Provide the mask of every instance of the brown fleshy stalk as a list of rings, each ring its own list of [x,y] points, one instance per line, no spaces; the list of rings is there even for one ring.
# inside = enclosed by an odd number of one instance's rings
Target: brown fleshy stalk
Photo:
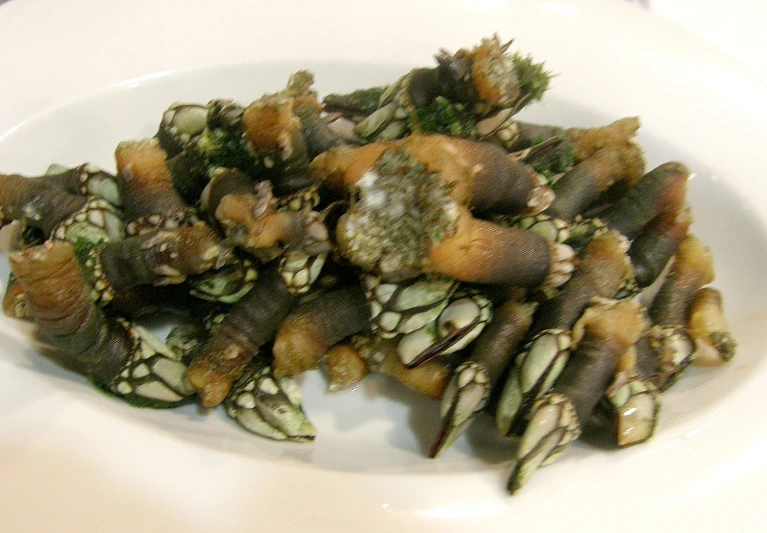
[[[628,241],[615,231],[609,231],[594,238],[580,256],[578,266],[569,282],[565,284],[560,292],[552,298],[545,301],[537,308],[532,329],[533,334],[548,329],[559,329],[570,330],[594,297],[610,298],[614,297],[624,280],[630,276],[631,269],[627,254]]]
[[[546,283],[556,285],[564,283],[572,269],[572,254],[568,247],[549,243],[533,232],[506,227],[473,217],[467,204],[472,205],[473,185],[486,182],[481,176],[487,167],[469,162],[469,154],[457,155],[458,142],[437,136],[421,137],[421,144],[414,144],[414,136],[397,143],[376,143],[356,150],[344,147],[319,156],[312,164],[314,175],[336,191],[349,190],[355,199],[336,225],[336,236],[340,250],[352,263],[393,282],[414,277],[423,272],[436,272],[462,281],[530,286]],[[430,153],[426,149],[427,145],[436,147]]]
[[[670,211],[681,209],[685,204],[686,184],[691,172],[683,164],[676,162],[667,162],[646,173],[618,202],[599,215],[600,219],[607,227],[618,231],[629,239],[634,239],[647,224],[658,215]]]
[[[194,224],[198,220],[194,209],[185,204],[174,188],[172,176],[166,165],[167,155],[155,138],[136,141],[123,141],[116,147],[115,156],[118,171],[117,179],[123,204],[124,215],[127,222],[126,231],[130,234],[138,234],[156,228],[171,228]]]
[[[390,376],[410,389],[430,398],[440,399],[444,393],[453,371],[454,366],[451,359],[444,357],[434,358],[414,368],[407,368],[402,362],[397,352],[395,339],[374,339],[355,335],[352,339],[352,344],[366,362],[370,370]]]
[[[255,282],[253,288],[235,304],[221,323],[214,327],[208,340],[190,365],[186,377],[187,381],[199,393],[202,406],[209,407],[219,405],[228,395],[234,382],[239,378],[246,365],[258,352],[259,348],[272,339],[276,333],[281,323],[294,306],[296,298],[283,283],[275,268],[271,268]]]
[[[627,179],[635,181],[634,176],[642,176],[644,172],[644,162],[641,149],[633,144],[607,146],[597,151],[565,174],[551,186],[556,197],[547,210],[548,214],[564,220],[571,221],[595,200],[603,192],[616,182]]]
[[[299,374],[308,370],[319,368],[321,359],[330,347],[347,337],[361,332],[369,327],[368,319],[369,315],[367,304],[364,294],[358,286],[350,285],[329,291],[311,302],[296,307],[285,319],[280,326],[275,339],[272,351],[274,360],[273,365],[275,377],[280,378],[284,376]]]
[[[323,366],[329,378],[328,390],[334,392],[350,388],[358,384],[370,372],[367,364],[356,349],[351,344],[345,343],[341,343],[330,348],[325,355],[323,362]]]
[[[720,365],[731,360],[735,355],[737,344],[732,334],[727,320],[724,314],[722,294],[719,290],[709,287],[704,287],[696,293],[688,309],[688,326],[689,334],[696,343],[696,355],[693,364],[701,366],[709,366]]]

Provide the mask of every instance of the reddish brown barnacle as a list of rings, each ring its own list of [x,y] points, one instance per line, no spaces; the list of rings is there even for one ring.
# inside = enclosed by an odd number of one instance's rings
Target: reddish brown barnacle
[[[26,298],[23,286],[12,272],[9,274],[3,297],[2,307],[5,314],[10,317],[18,319],[31,319],[26,303]],[[8,251],[21,251],[27,248],[42,244],[45,240],[43,233],[39,230],[28,225],[23,221],[19,221],[8,227]]]
[[[487,213],[518,214],[535,214],[545,209],[552,201],[553,195],[532,168],[508,157],[506,151],[494,144],[434,135],[423,136],[413,135],[394,143],[403,147],[414,157],[423,163],[429,172],[438,172],[442,178],[452,189],[451,197],[474,210]]]
[[[274,250],[284,246],[301,250],[312,255],[318,254],[329,250],[329,235],[320,214],[309,209],[276,211],[274,205],[269,200],[272,192],[263,189],[269,182],[261,182],[255,194],[230,194],[223,197],[215,211],[216,218],[233,244],[267,259]]]
[[[654,323],[662,327],[680,326],[686,324],[689,307],[699,289],[713,281],[715,276],[713,261],[713,257],[707,246],[692,234],[688,234],[686,238],[680,243],[670,270],[664,282],[650,307],[650,315]]]
[[[201,403],[206,407],[212,407],[220,404],[226,397],[235,381],[240,375],[247,364],[255,355],[260,347],[273,338],[283,320],[294,306],[296,298],[283,283],[275,268],[271,268],[256,281],[253,288],[234,305],[223,321],[214,328],[208,340],[189,367],[186,378],[190,385],[200,393]]]
[[[492,38],[483,39],[479,46],[475,47],[470,54],[472,60],[471,65],[471,75],[474,87],[480,99],[493,107],[509,107],[517,101],[522,93],[520,82],[514,72],[514,67],[506,52],[512,41],[502,44],[496,35]]]
[[[28,308],[32,317],[43,330],[53,336],[65,336],[75,332],[88,323],[89,317],[95,308],[91,304],[88,289],[82,278],[79,266],[75,258],[74,249],[70,244],[58,241],[48,241],[42,245],[10,254],[9,259],[13,272],[25,288]]]
[[[124,361],[111,357],[120,352],[120,342],[112,349],[107,350],[108,338],[113,332],[104,314],[90,299],[90,290],[83,279],[71,245],[61,241],[49,241],[42,245],[10,254],[9,259],[12,270],[24,287],[29,313],[46,339],[67,356],[65,363],[84,375],[94,374],[103,383],[108,383]],[[128,340],[117,334],[123,349]]]
[[[596,199],[599,195],[617,181],[622,180],[628,176],[643,175],[644,163],[641,149],[633,143],[615,146],[608,146],[599,150],[577,165],[555,182],[552,189],[556,197],[547,210],[548,214],[564,220],[571,221]]]
[[[638,117],[625,117],[604,126],[592,128],[567,128],[567,134],[576,147],[576,152],[575,156],[577,161],[583,161],[599,150],[609,146],[617,146],[624,145],[630,142],[637,132],[640,127],[640,122]]]
[[[242,116],[243,129],[249,141],[250,149],[266,170],[266,174],[272,181],[276,190],[279,195],[290,194],[306,187],[310,182],[308,172],[309,152],[301,121],[295,112],[295,107],[311,105],[321,108],[309,87],[313,81],[313,76],[304,70],[292,75],[286,89],[277,94],[265,95],[248,106]]]
[[[594,297],[610,298],[614,297],[624,280],[631,275],[631,267],[627,255],[628,241],[615,231],[609,231],[594,238],[582,253],[577,268],[570,279],[556,296],[545,301],[537,308],[532,329],[533,334],[551,328],[570,330]]]
[[[633,299],[615,301],[603,300],[589,307],[573,328],[573,343],[575,348],[562,373],[552,389],[564,394],[574,401],[579,418],[582,424],[586,423],[591,412],[619,371],[627,375],[635,369],[635,355],[632,348],[649,326],[642,306]],[[610,360],[604,364],[610,367],[609,373],[593,372],[589,369],[588,360],[596,358]],[[600,381],[597,387],[590,379]],[[576,401],[581,397],[585,401]]]
[[[399,281],[414,277],[423,272],[436,272],[463,281],[531,286],[549,283],[556,285],[564,282],[572,269],[569,248],[549,243],[533,232],[506,227],[473,217],[464,201],[471,203],[470,176],[465,172],[471,166],[465,161],[452,167],[448,161],[456,161],[451,142],[445,141],[428,164],[418,158],[426,157],[425,144],[419,145],[414,157],[406,140],[401,143],[369,145],[353,151],[345,147],[319,156],[312,164],[316,177],[327,181],[332,189],[352,188],[354,200],[349,209],[338,221],[336,233],[339,249],[350,262],[389,281]]]
[[[68,357],[64,363],[85,375],[93,375],[105,384],[110,382],[124,361],[125,354],[121,353],[129,343],[120,328],[114,328],[99,308],[94,305],[89,296],[90,290],[83,279],[71,245],[61,241],[48,241],[43,245],[12,253],[9,257],[11,268],[25,288],[28,311],[45,338]]]
[[[54,184],[43,180],[27,178],[19,175],[8,175],[0,174],[0,228],[14,220],[22,220],[30,226],[41,229],[46,236],[50,235],[58,225],[83,208],[88,201],[86,197],[68,193],[61,188]]]
[[[657,216],[665,212],[678,210],[685,205],[686,184],[690,174],[689,170],[683,164],[676,162],[669,162],[661,165],[647,173],[615,204],[598,216],[607,227],[618,231],[629,239],[634,239],[647,224]]]
[[[455,232],[430,247],[428,253],[430,270],[461,281],[484,283],[500,283],[518,286],[535,287],[546,283],[556,287],[566,281],[572,269],[572,255],[564,245],[548,243],[545,239],[530,231],[506,227],[474,217],[463,207],[458,207],[459,216]]]
[[[529,417],[529,422],[517,450],[517,462],[510,478],[508,488],[513,493],[521,489],[539,466],[550,464],[563,454],[572,442],[580,436],[581,428],[587,424],[593,411],[610,386],[625,354],[637,341],[647,326],[644,316],[638,303],[631,300],[602,302],[588,309],[575,329],[573,338],[577,345],[551,390],[536,402]]]
[[[519,121],[514,122],[517,139],[516,144],[510,148],[516,150],[529,146],[539,140],[563,136],[573,143],[575,150],[575,159],[579,162],[587,159],[600,150],[608,147],[623,146],[631,142],[640,126],[639,117],[625,117],[607,125],[590,128],[581,128],[577,127],[565,128],[558,126],[536,124]]]
[[[412,135],[398,141],[374,143],[358,148],[342,147],[331,150],[315,158],[310,167],[313,177],[335,191],[341,192],[356,184],[366,173],[374,169],[384,153],[390,149],[401,150],[423,166],[426,172],[437,174],[450,189],[450,197],[473,210],[490,213],[515,214],[534,214],[545,209],[553,198],[550,190],[543,184],[532,168],[509,158],[504,150],[496,145],[453,138],[440,135]]]
[[[355,285],[349,285],[325,293],[316,299],[295,308],[285,319],[280,326],[275,339],[272,351],[274,359],[273,365],[274,373],[277,378],[290,375],[296,375],[308,370],[319,368],[321,359],[331,346],[351,335],[359,333],[369,327],[368,319],[369,315],[366,299],[361,289]]]
[[[371,371],[381,373],[391,377],[407,387],[429,398],[440,399],[443,395],[452,375],[454,365],[449,358],[441,357],[431,359],[416,367],[409,368],[403,364],[398,354],[396,340],[392,339],[372,339],[365,337],[356,336],[352,338],[353,344],[367,363]]]
[[[129,234],[138,234],[154,228],[171,228],[194,224],[198,220],[194,209],[185,204],[174,188],[172,176],[166,165],[167,155],[156,139],[146,139],[139,141],[125,141],[120,143],[115,150],[115,157],[118,171],[117,179],[123,204],[125,218],[128,222],[126,229]]]
[[[649,309],[649,313],[654,325],[646,339],[642,340],[638,346],[638,360],[644,373],[651,373],[651,378],[656,387],[662,392],[673,385],[686,367],[692,362],[695,356],[695,343],[688,332],[687,323],[690,306],[698,291],[705,285],[713,281],[714,277],[713,259],[707,247],[693,235],[689,234],[680,244],[668,274]]]
[[[720,365],[734,358],[737,344],[731,332],[724,312],[721,292],[711,287],[705,287],[696,292],[688,310],[688,332],[696,344],[696,355],[693,364],[701,366]]]
[[[71,369],[91,378],[104,388],[134,404],[147,407],[172,407],[184,402],[191,391],[182,379],[186,367],[163,343],[142,328],[134,326],[125,320],[109,316],[91,300],[89,287],[81,274],[72,245],[61,241],[49,241],[43,245],[11,254],[9,258],[14,272],[24,286],[30,313],[43,336],[64,355],[58,361]]]
[[[680,243],[687,235],[692,219],[690,209],[685,207],[681,209],[664,213],[652,220],[632,242],[629,254],[636,276],[636,280],[639,287],[647,287],[656,280],[675,253]]]
[[[85,261],[84,267],[94,278],[94,284],[98,291],[100,279],[114,290],[121,292],[143,284],[162,285],[177,284],[186,280],[187,276],[200,274],[223,264],[230,255],[229,250],[224,247],[215,232],[205,222],[199,222],[192,226],[171,229],[157,229],[98,247],[93,250]]]
[[[328,390],[332,392],[338,391],[352,387],[358,384],[369,372],[368,365],[358,352],[351,344],[341,343],[330,348],[325,355],[323,362],[323,366],[329,378]]]

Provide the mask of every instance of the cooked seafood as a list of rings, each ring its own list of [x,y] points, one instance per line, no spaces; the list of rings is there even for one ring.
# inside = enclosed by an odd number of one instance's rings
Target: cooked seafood
[[[295,72],[284,87],[244,105],[228,100],[174,103],[163,113],[155,138],[123,141],[115,148],[115,174],[86,163],[70,169],[53,164],[45,176],[0,175],[0,226],[16,224],[11,257],[12,277],[3,296],[3,310],[12,317],[33,319],[41,335],[62,353],[58,362],[90,378],[100,388],[141,407],[171,407],[195,400],[206,409],[222,405],[227,415],[250,433],[277,440],[311,442],[317,432],[303,410],[296,375],[317,368],[328,373],[328,390],[336,393],[359,383],[370,373],[383,373],[422,395],[440,401],[441,424],[428,455],[443,455],[477,417],[491,416],[517,458],[507,486],[512,493],[524,486],[538,467],[555,461],[595,416],[620,449],[647,441],[656,432],[661,396],[691,362],[712,366],[732,360],[736,348],[714,280],[710,250],[690,232],[692,209],[685,197],[690,171],[680,162],[668,162],[646,172],[643,151],[634,138],[640,121],[632,116],[595,128],[572,128],[519,121],[516,112],[542,97],[553,77],[544,67],[494,36],[469,49],[437,53],[437,67],[413,69],[389,85],[318,98],[310,71]],[[143,315],[174,303],[188,310],[163,342],[138,324]],[[636,295],[653,284],[661,289],[645,308]]]

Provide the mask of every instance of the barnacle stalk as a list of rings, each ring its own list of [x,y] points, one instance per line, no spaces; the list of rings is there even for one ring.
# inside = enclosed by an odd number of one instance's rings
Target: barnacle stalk
[[[298,71],[291,76],[285,89],[278,93],[263,96],[249,105],[244,111],[242,117],[242,126],[249,143],[249,149],[256,159],[263,165],[265,177],[271,180],[277,192],[280,196],[301,190],[311,184],[308,173],[309,149],[300,118],[295,114],[295,108],[302,106],[313,106],[319,114],[321,107],[314,92],[310,90],[314,77],[307,71]]]
[[[514,121],[507,124],[512,130],[512,135],[515,141],[509,148],[514,151],[525,149],[543,141],[554,138],[563,138],[574,148],[574,159],[576,163],[586,160],[599,150],[610,147],[623,146],[631,142],[640,127],[640,120],[636,117],[625,117],[607,125],[589,128],[582,128],[578,127],[566,128],[558,126],[536,124],[519,121]]]
[[[439,399],[443,396],[454,369],[455,365],[451,358],[447,357],[434,358],[414,368],[409,368],[401,362],[397,352],[396,342],[392,339],[373,338],[359,335],[351,337],[352,345],[367,364],[370,371],[384,374],[391,377],[408,388],[430,398]]]
[[[340,343],[330,348],[325,355],[323,362],[323,367],[329,379],[328,386],[328,392],[335,392],[355,386],[370,372],[367,364],[356,349],[350,343]]]
[[[537,468],[554,462],[580,434],[580,427],[587,423],[592,412],[609,387],[627,352],[637,341],[647,326],[641,306],[634,300],[603,301],[591,307],[574,329],[573,339],[577,344],[564,369],[549,393],[535,403],[529,418],[529,422],[517,451],[517,462],[509,481],[509,490],[513,493],[522,488]]]
[[[643,175],[644,164],[641,149],[632,143],[620,146],[608,147],[599,150],[567,172],[551,186],[556,197],[547,210],[548,214],[560,219],[571,221],[599,196],[604,191],[614,183],[628,176]]]
[[[314,160],[310,168],[315,179],[334,191],[343,192],[355,184],[370,170],[383,170],[388,166],[381,162],[386,151],[401,153],[400,162],[388,155],[390,172],[397,172],[397,166],[408,165],[413,173],[434,174],[448,186],[450,197],[474,210],[486,213],[515,214],[535,214],[545,209],[554,197],[532,168],[511,158],[500,148],[491,144],[475,142],[438,135],[412,135],[399,141],[373,143],[359,148],[343,147],[329,151]]]
[[[562,288],[558,294],[542,303],[536,310],[532,330],[534,334],[547,329],[557,329],[570,330],[594,297],[610,298],[614,297],[624,280],[633,275],[627,254],[628,248],[628,241],[615,231],[608,231],[594,238],[583,251],[579,259],[579,264],[572,277]]]
[[[219,405],[229,393],[233,384],[240,376],[247,364],[264,344],[273,338],[280,324],[295,304],[296,296],[284,285],[275,268],[270,268],[255,283],[252,289],[234,305],[223,321],[215,326],[209,339],[190,365],[186,377],[187,381],[199,393],[202,406],[209,407]]]
[[[517,356],[515,365],[509,373],[496,409],[496,424],[500,432],[505,435],[519,432],[534,401],[547,392],[563,370],[571,351],[571,331],[594,298],[612,298],[631,271],[627,255],[628,243],[624,237],[613,231],[608,231],[594,238],[581,254],[579,268],[558,294],[540,304],[535,311],[531,332],[533,336],[523,351]]]
[[[723,308],[723,301],[721,292],[711,287],[704,287],[697,292],[689,307],[688,314],[688,332],[696,344],[695,365],[704,366],[718,365],[730,361],[735,355],[737,344],[730,330]]]
[[[644,175],[616,204],[600,214],[600,219],[608,228],[616,230],[629,239],[634,239],[647,224],[655,217],[665,212],[679,210],[685,203],[686,183],[690,175],[689,171],[683,164],[676,162],[668,162],[657,167]]]
[[[50,343],[64,354],[63,362],[80,373],[93,379],[96,384],[137,405],[155,407],[171,407],[183,402],[193,392],[186,384],[183,378],[186,367],[164,344],[147,331],[124,320],[107,317],[90,299],[90,290],[82,276],[71,245],[63,242],[49,241],[43,245],[12,253],[9,258],[13,270],[25,288],[28,308],[40,331]]]
[[[364,331],[368,326],[368,318],[367,305],[364,294],[360,288],[354,285],[349,285],[328,292],[309,302],[298,306],[287,316],[280,326],[275,339],[272,351],[274,362],[274,375],[279,378],[286,376],[299,374],[307,370],[319,368],[321,359],[331,346],[349,336]]]
[[[195,210],[186,205],[174,188],[172,176],[166,165],[167,155],[155,138],[138,141],[123,141],[116,147],[115,156],[118,171],[117,178],[123,203],[124,215],[128,223],[126,227],[128,234],[138,234],[156,228],[172,229],[181,226],[192,225],[198,221]]]
[[[79,238],[94,244],[104,241],[121,239],[123,235],[123,224],[116,208],[107,201],[93,197],[71,194],[55,184],[44,180],[26,178],[21,176],[0,174],[0,228],[14,220],[23,221],[25,225],[41,230],[44,236],[76,243]]]
[[[142,284],[163,285],[177,284],[186,280],[188,276],[200,274],[223,264],[228,260],[230,253],[222,244],[213,230],[203,222],[199,222],[194,225],[171,230],[165,229],[157,229],[127,238],[121,241],[103,244],[95,247],[82,255],[81,260],[91,284],[98,295],[97,299],[111,300],[117,292],[121,292]]]
[[[656,385],[661,391],[667,390],[678,378],[680,374],[694,359],[694,344],[687,330],[687,318],[691,303],[699,289],[713,281],[715,276],[712,256],[705,244],[692,234],[688,234],[686,238],[680,243],[668,274],[649,309],[650,317],[656,325],[653,329],[651,343],[658,357]]]
[[[658,278],[676,252],[679,245],[688,233],[689,227],[692,221],[690,209],[685,207],[679,210],[669,211],[658,216],[647,225],[632,242],[629,254],[638,286],[642,288],[649,286]]]
[[[439,433],[429,452],[430,457],[437,457],[446,449],[469,427],[475,416],[485,408],[492,392],[532,322],[533,305],[511,300],[495,311],[493,319],[479,336],[469,358],[457,367],[441,400],[440,412],[442,420],[442,425]]]
[[[455,141],[447,140],[435,147],[439,156],[434,162],[442,169],[438,172],[431,171],[427,147],[440,143],[440,139],[410,137],[399,144],[368,145],[359,149],[333,150],[313,160],[312,171],[316,178],[335,190],[351,189],[357,199],[337,223],[336,236],[340,250],[352,263],[389,281],[400,281],[430,270],[462,281],[532,286],[564,283],[572,269],[572,254],[568,247],[558,244],[551,245],[534,233],[505,227],[473,217],[463,201],[480,209],[490,206],[481,202],[483,195],[473,193],[478,183],[489,185],[491,174],[471,170],[462,159],[455,159]],[[493,176],[502,181],[509,179],[511,174],[501,173]],[[524,188],[527,200],[536,189]]]
[[[224,403],[227,414],[245,429],[257,435],[276,440],[286,440],[296,442],[308,442],[313,440],[316,434],[316,430],[306,416],[301,407],[301,396],[297,383],[290,377],[275,378],[270,365],[261,357],[256,357],[247,366],[227,397]]]

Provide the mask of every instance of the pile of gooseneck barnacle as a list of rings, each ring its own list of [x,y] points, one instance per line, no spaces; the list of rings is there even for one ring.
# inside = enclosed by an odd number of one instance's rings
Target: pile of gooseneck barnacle
[[[516,120],[517,112],[544,94],[551,75],[530,57],[508,53],[509,45],[490,37],[474,48],[437,54],[437,67],[414,69],[392,84],[318,99],[310,72],[297,72],[282,91],[260,97],[245,108],[224,99],[203,104],[175,103],[164,113],[155,138],[121,143],[115,151],[115,175],[86,164],[75,168],[52,167],[43,177],[0,176],[0,225],[13,223],[12,275],[2,301],[7,315],[34,320],[41,334],[62,353],[64,362],[106,391],[140,406],[171,407],[197,400],[205,407],[220,406],[248,431],[273,439],[312,440],[316,431],[303,413],[294,376],[309,369],[324,368],[332,392],[357,384],[368,372],[382,372],[441,403],[442,427],[430,452],[436,458],[482,413],[494,416],[499,431],[516,444],[516,461],[508,489],[518,491],[538,466],[550,463],[596,418],[611,429],[620,448],[646,441],[656,428],[660,398],[690,363],[715,364],[730,360],[735,349],[713,281],[712,257],[705,245],[687,231],[692,217],[684,196],[690,171],[676,161],[645,171],[642,150],[633,140],[640,123],[633,117],[592,129],[537,125]],[[181,323],[162,341],[136,323],[144,314],[173,311]],[[654,285],[658,293],[652,300],[645,289]]]

